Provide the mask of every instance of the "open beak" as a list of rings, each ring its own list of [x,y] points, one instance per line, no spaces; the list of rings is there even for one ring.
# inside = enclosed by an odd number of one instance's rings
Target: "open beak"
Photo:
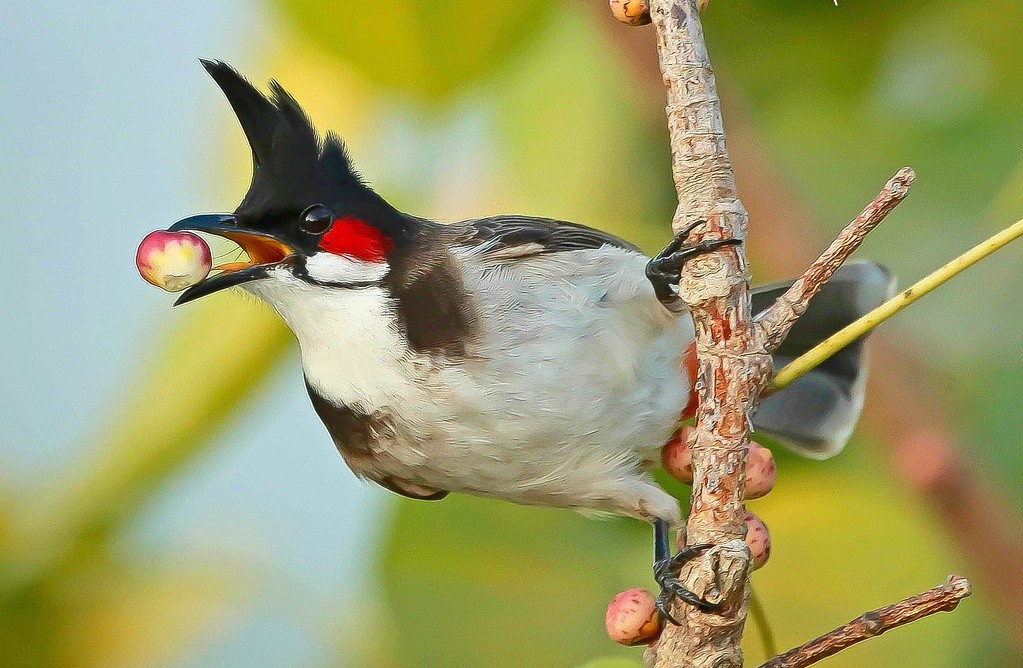
[[[283,240],[264,232],[240,229],[232,214],[201,214],[180,220],[170,227],[168,231],[196,231],[214,234],[228,239],[238,244],[249,257],[249,262],[232,262],[218,265],[212,268],[221,272],[206,279],[184,291],[175,302],[175,306],[183,304],[224,289],[242,284],[246,282],[267,277],[270,268],[290,260],[296,251]]]

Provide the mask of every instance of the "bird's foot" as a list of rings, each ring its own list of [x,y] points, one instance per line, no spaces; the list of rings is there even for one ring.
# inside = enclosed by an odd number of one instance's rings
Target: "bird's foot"
[[[680,624],[670,613],[672,600],[676,598],[701,610],[707,612],[713,611],[719,608],[720,604],[710,602],[703,599],[686,587],[679,578],[680,572],[685,563],[701,554],[713,546],[709,544],[698,544],[685,547],[673,556],[658,560],[654,565],[654,576],[661,589],[656,599],[656,608],[665,619],[676,625]]]
[[[687,260],[716,250],[720,248],[743,243],[738,239],[732,238],[687,245],[686,241],[691,233],[698,227],[705,224],[703,219],[690,225],[675,235],[672,241],[656,256],[649,261],[646,267],[646,275],[653,286],[657,298],[665,305],[673,304],[679,299],[674,287],[677,286],[681,278],[682,267]]]

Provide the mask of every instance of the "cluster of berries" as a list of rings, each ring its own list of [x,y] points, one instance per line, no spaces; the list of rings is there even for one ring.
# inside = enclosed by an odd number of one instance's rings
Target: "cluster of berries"
[[[605,622],[608,635],[616,642],[626,645],[639,645],[655,641],[661,633],[663,622],[655,606],[655,598],[648,590],[641,588],[632,588],[619,593],[612,600],[607,609]],[[747,459],[745,499],[761,498],[774,488],[777,477],[777,469],[771,450],[753,442]],[[662,450],[662,464],[666,472],[684,483],[691,484],[693,480],[692,456],[688,444],[694,433],[694,427],[684,426],[676,432]],[[770,535],[764,522],[754,514],[747,511],[745,521],[747,530],[745,540],[751,552],[753,569],[761,568],[770,556]]]

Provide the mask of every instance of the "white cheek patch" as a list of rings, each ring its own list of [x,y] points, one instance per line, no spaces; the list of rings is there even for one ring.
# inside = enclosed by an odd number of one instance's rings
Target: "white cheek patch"
[[[337,255],[327,252],[319,252],[307,258],[306,263],[306,270],[310,278],[322,283],[376,282],[382,280],[389,270],[389,265],[385,262],[374,262],[362,260],[348,256]]]

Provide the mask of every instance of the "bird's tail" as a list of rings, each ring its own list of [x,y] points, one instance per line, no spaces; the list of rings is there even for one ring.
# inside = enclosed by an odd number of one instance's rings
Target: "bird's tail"
[[[811,371],[780,391],[765,398],[753,418],[755,431],[764,433],[800,455],[816,459],[825,459],[840,452],[851,434],[863,405],[866,376],[863,336]],[[892,296],[896,284],[889,270],[874,262],[858,261],[845,264],[811,301],[806,312],[796,323],[774,356],[775,369],[779,368]],[[786,282],[754,289],[752,297],[753,312],[758,314],[772,304],[792,283]]]

